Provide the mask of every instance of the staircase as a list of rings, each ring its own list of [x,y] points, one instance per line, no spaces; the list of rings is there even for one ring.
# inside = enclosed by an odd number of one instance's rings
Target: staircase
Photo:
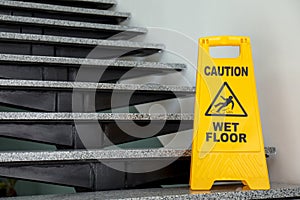
[[[165,114],[111,113],[110,110],[164,100],[194,96],[194,88],[183,86],[152,84],[119,84],[120,78],[127,79],[155,74],[166,74],[185,70],[186,65],[178,63],[145,62],[143,57],[161,52],[165,47],[161,44],[154,44],[134,42],[128,39],[147,33],[147,29],[119,24],[129,18],[131,14],[106,10],[116,5],[114,1],[106,0],[50,0],[46,1],[30,0],[23,1],[0,0],[0,77],[0,104],[30,112],[0,112],[0,136],[22,140],[55,145],[58,150],[53,152],[8,152],[0,153],[0,175],[4,177],[43,182],[75,187],[77,191],[92,191],[135,188],[160,187],[161,184],[188,183],[189,175],[189,154],[183,150],[102,150],[111,146],[192,129],[193,115],[176,113]],[[140,132],[135,126],[148,126],[150,122],[151,126],[147,132]],[[147,165],[157,166],[156,170],[147,172]],[[86,76],[76,76],[80,73],[86,73]],[[145,173],[133,173],[135,169]],[[163,163],[169,163],[164,166],[158,167]]]
[[[186,65],[178,63],[145,62],[143,57],[163,52],[165,47],[161,44],[134,42],[128,39],[147,33],[147,29],[119,24],[129,19],[131,14],[110,10],[117,3],[112,0],[0,0],[0,105],[15,108],[24,112],[0,112],[0,136],[14,139],[55,145],[58,151],[33,151],[29,152],[13,151],[0,153],[0,176],[10,178],[42,182],[74,187],[79,192],[125,189],[158,188],[162,185],[189,184],[190,151],[186,149],[115,149],[113,146],[144,139],[193,129],[193,113],[150,114],[146,113],[116,113],[111,110],[158,101],[193,97],[195,88],[185,86],[150,84],[123,84],[119,82],[120,78],[127,79],[156,74],[166,74],[186,70]],[[275,148],[266,148],[266,155],[269,156],[275,153]],[[137,127],[149,126],[148,131],[141,131]],[[83,70],[85,76],[76,76]]]

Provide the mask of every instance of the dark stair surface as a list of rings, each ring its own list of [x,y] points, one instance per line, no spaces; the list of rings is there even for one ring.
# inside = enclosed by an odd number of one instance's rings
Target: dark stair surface
[[[162,52],[165,45],[128,41],[130,38],[147,33],[146,29],[138,27],[131,27],[120,23],[131,17],[129,13],[106,10],[116,5],[116,1],[106,0],[50,0],[46,1],[28,0],[21,1],[9,0],[0,0],[0,78],[0,105],[40,112],[28,112],[0,113],[0,135],[4,137],[55,145],[58,149],[69,149],[74,150],[67,152],[57,151],[59,157],[64,154],[76,156],[71,160],[54,158],[46,162],[35,161],[21,162],[0,162],[0,176],[76,187],[76,191],[89,191],[134,188],[161,187],[160,184],[187,183],[189,174],[189,159],[184,157],[172,163],[173,156],[150,158],[143,156],[138,159],[132,157],[131,151],[123,150],[129,155],[124,159],[113,159],[114,155],[121,154],[112,150],[105,150],[111,157],[111,163],[122,169],[114,169],[88,156],[84,158],[85,151],[74,151],[80,149],[100,149],[111,146],[192,129],[193,114],[168,113],[164,114],[130,113],[98,113],[95,111],[103,111],[117,108],[182,97],[194,96],[194,87],[161,85],[157,83],[140,85],[119,83],[120,80],[154,74],[163,74],[182,71],[187,68],[184,64],[151,62],[143,61],[142,57]],[[151,172],[137,173],[123,172],[125,168],[130,170],[137,167],[141,170],[148,166],[153,166],[167,162],[171,164]],[[20,152],[14,152],[21,157],[30,159]],[[1,154],[1,160],[6,155],[12,159],[12,154]],[[38,152],[32,152],[31,158],[38,156]],[[120,60],[119,57],[130,57],[126,60]],[[105,155],[95,151],[101,158]],[[136,126],[144,128],[136,130]]]
[[[108,9],[116,5],[116,1],[114,0],[49,0],[45,1],[37,0],[21,0],[24,1],[29,2],[44,3],[57,5],[61,5],[77,7],[84,8],[91,8],[104,9]]]
[[[29,2],[9,0],[0,0],[0,13],[17,16],[31,16],[45,18],[50,19],[54,19],[73,20],[85,22],[92,22],[112,24],[118,24],[123,21],[130,17],[130,13],[118,12],[107,10],[98,9],[92,8],[87,8],[68,6],[64,6],[52,4]]]
[[[128,190],[95,192],[75,194],[57,195],[46,195],[23,197],[13,198],[9,200],[13,200],[82,200],[101,200],[122,199],[126,200],[131,199],[147,200],[152,199],[157,199],[172,200],[177,199],[202,200],[223,199],[221,200],[244,199],[299,199],[300,195],[300,187],[299,185],[272,183],[270,190],[252,190],[240,184],[228,184],[226,185],[215,185],[211,191],[192,191],[186,186],[178,187],[180,186],[175,187],[143,189]]]
[[[159,187],[164,184],[188,184],[189,179],[190,159],[191,152],[189,150],[171,149],[163,149],[115,150],[67,151],[45,152],[8,152],[0,153],[0,175],[12,178],[27,179],[70,186],[74,186],[82,189],[93,190],[102,190],[123,189],[151,187]],[[266,156],[274,155],[274,148],[266,148]]]
[[[194,88],[181,86],[171,86],[151,84],[142,85],[134,84],[123,84],[101,83],[71,82],[41,81],[15,80],[0,80],[0,104],[14,106],[14,107],[30,109],[38,111],[55,112],[87,112],[109,110],[115,108],[123,107],[163,100],[194,95]]]
[[[49,35],[64,36],[90,38],[101,39],[105,39],[110,38],[115,40],[120,39],[130,39],[136,36],[144,34],[148,31],[144,28],[136,27],[132,27],[124,25],[98,24],[100,23],[85,23],[76,21],[64,20],[53,19],[49,19],[34,17],[15,16],[7,15],[0,15],[0,23],[1,21],[0,31],[7,32],[28,33],[28,34],[32,33],[44,35]]]
[[[104,40],[81,38],[68,37],[33,34],[14,33],[4,32],[0,32],[0,53],[26,55],[41,55],[46,56],[69,57],[75,57],[84,58],[88,56],[92,58],[116,58],[126,56],[145,56],[154,54],[159,52],[165,48],[165,46],[160,44],[155,44],[135,42],[118,40]],[[92,55],[91,51],[95,52]]]
[[[101,82],[115,82],[126,79],[154,74],[164,74],[174,72],[179,72],[186,69],[186,65],[178,63],[167,63],[151,62],[137,61],[115,60],[94,59],[76,58],[64,57],[42,56],[15,55],[11,54],[0,54],[0,77],[7,79],[22,79],[35,80],[58,81],[78,81],[93,82],[89,74],[101,74],[101,77],[97,78],[94,82],[99,80]],[[87,74],[87,76],[77,76],[79,69],[82,74]]]
[[[159,114],[127,113],[41,113],[25,113],[19,112],[15,113],[9,112],[4,112],[0,114],[0,136],[57,145],[61,148],[70,149],[90,149],[101,148],[113,145],[140,140],[145,138],[149,138],[161,135],[165,135],[191,129],[193,125],[193,114]],[[150,122],[151,124],[147,130],[141,131],[134,128],[136,124],[143,126],[148,126]],[[125,127],[131,132],[126,132],[120,128],[120,123],[121,127]]]

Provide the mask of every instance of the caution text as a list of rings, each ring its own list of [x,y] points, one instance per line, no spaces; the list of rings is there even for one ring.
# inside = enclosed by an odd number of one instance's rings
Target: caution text
[[[238,76],[247,77],[248,75],[248,67],[240,66],[206,66],[204,69],[204,74],[207,76],[235,76],[240,77]]]

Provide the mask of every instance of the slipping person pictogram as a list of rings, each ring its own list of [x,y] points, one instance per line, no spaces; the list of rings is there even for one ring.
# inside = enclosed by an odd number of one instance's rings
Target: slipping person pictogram
[[[217,93],[215,97],[207,110],[205,114],[205,116],[223,116],[242,117],[246,117],[248,116],[245,110],[237,97],[227,82],[224,82],[220,89]]]
[[[234,106],[233,96],[229,96],[229,98],[224,98],[222,95],[221,98],[226,102],[217,103],[219,104],[215,105],[215,108],[219,107],[217,111],[217,113],[221,113],[220,112],[222,109],[228,107],[231,103],[232,105],[231,110],[233,110]]]

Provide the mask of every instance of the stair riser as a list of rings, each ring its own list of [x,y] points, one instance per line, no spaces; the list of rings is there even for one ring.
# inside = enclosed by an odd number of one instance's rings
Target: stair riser
[[[112,3],[104,3],[98,2],[100,3],[92,2],[83,1],[65,0],[47,0],[47,4],[61,5],[65,6],[69,6],[83,8],[101,9],[108,9],[110,8],[115,5]],[[22,0],[28,2],[43,3],[42,1],[38,0]]]
[[[33,122],[0,122],[0,136],[43,143],[48,144],[56,145],[60,148],[73,149],[97,149],[109,146],[113,144],[120,144],[128,142],[137,141],[143,139],[131,136],[120,129],[114,120],[110,122],[106,121],[99,121],[99,123],[93,122],[77,122],[76,127],[74,122],[42,122]],[[150,137],[159,136],[186,130],[192,129],[192,120],[188,121],[173,121],[167,120],[165,124],[161,127],[161,122],[152,121],[152,129],[160,128],[158,133]],[[139,132],[132,130],[131,134],[147,137],[144,133]],[[138,124],[142,126],[148,125],[150,121],[139,121]],[[121,123],[126,126],[133,126],[130,122],[122,121],[117,123]],[[81,131],[85,129],[84,134],[79,134],[75,129],[79,127]],[[99,124],[101,128],[99,133]],[[152,131],[148,127],[147,130]],[[103,133],[100,132],[102,128]],[[104,133],[106,137],[103,136]]]
[[[66,45],[42,44],[30,42],[23,42],[19,41],[13,42],[6,42],[2,41],[0,44],[0,53],[6,54],[29,55],[47,56],[66,57],[71,57],[86,58],[96,46],[90,46],[92,45],[87,46],[73,45]],[[128,47],[106,47],[101,47],[101,52],[89,56],[89,58],[107,59],[112,58],[116,58],[126,56],[145,56],[153,54],[158,52],[158,49],[153,49],[149,48],[145,49],[142,48],[140,49]]]
[[[26,64],[28,65],[8,64],[0,63],[0,78],[10,79],[33,80],[56,81],[73,81],[94,82],[90,78],[78,77],[76,81],[77,72],[80,66],[69,67],[65,66],[57,65],[48,65]],[[99,82],[106,82],[115,83],[122,78],[122,80],[137,77],[145,76],[159,73],[162,74],[168,72],[174,72],[177,70],[147,69],[141,69],[125,67],[109,67],[104,71],[100,69],[105,67],[101,67],[95,68],[84,69],[85,73],[94,74],[102,73]]]
[[[56,145],[60,147],[71,148],[76,146],[75,141],[79,144],[83,144],[79,141],[76,141],[74,135],[75,137],[75,126],[71,123],[55,123],[51,124],[43,123],[35,123],[33,122],[29,123],[25,123],[19,122],[21,123],[0,123],[0,136],[3,137],[13,138],[15,139],[31,141],[38,142],[46,144],[52,144]]]
[[[50,19],[54,19],[69,20],[76,21],[89,22],[107,24],[118,24],[123,21],[127,19],[126,17],[110,16],[99,16],[90,14],[90,15],[86,14],[74,13],[67,13],[51,11],[45,11],[32,8],[27,10],[22,8],[15,7],[11,7],[0,5],[0,14],[4,14],[8,15],[19,16],[36,17]]]
[[[137,91],[132,94],[132,91],[114,91],[114,97],[113,104],[111,100],[113,91],[109,90],[105,91],[97,91],[95,102],[93,98],[94,97],[93,92],[79,92],[65,91],[51,91],[51,89],[48,91],[42,90],[44,91],[28,90],[17,90],[5,88],[2,88],[0,92],[0,104],[5,104],[13,107],[26,109],[38,111],[53,112],[87,112],[98,111],[109,110],[113,108],[125,107],[135,105],[156,101],[169,99],[176,98],[180,96],[185,96],[185,94],[178,93],[176,97],[173,92],[143,92]],[[74,105],[74,109],[72,109],[72,104],[73,100],[76,105]],[[128,102],[125,102],[124,99],[128,99]]]
[[[193,128],[193,121],[191,120],[186,120],[184,121],[166,121],[164,125],[163,126],[161,122],[156,123],[156,125],[152,124],[145,128],[145,130],[142,134],[141,131],[135,129],[135,125],[124,122],[118,122],[118,125],[114,122],[108,123],[103,123],[103,129],[105,133],[107,138],[104,139],[104,144],[105,144],[109,145],[112,141],[113,144],[121,144],[126,142],[130,142],[137,141],[142,139],[144,138],[141,138],[133,137],[137,135],[143,137],[141,136],[152,138],[148,136],[153,134],[156,133],[153,137],[165,135],[172,133],[175,133],[183,131],[190,130]],[[143,126],[148,125],[150,122],[142,122],[136,121],[136,124]],[[126,130],[122,130],[122,127],[126,127],[130,130],[129,135],[126,132]],[[157,133],[157,130],[161,130],[159,131]],[[121,129],[120,127],[119,125],[121,125]]]
[[[189,168],[190,163],[189,159],[183,159],[177,161],[166,167],[156,171],[140,174],[118,171],[100,163],[52,163],[45,163],[26,165],[27,164],[3,165],[0,166],[0,175],[5,177],[36,181],[83,188],[89,191],[91,190],[95,191],[120,189],[143,188],[143,186],[160,187],[161,184],[187,184],[189,179]],[[162,166],[162,163],[168,163],[172,161],[165,159],[154,160],[156,159],[149,159],[151,160],[127,161],[107,161],[105,163],[125,171],[125,169],[129,170],[138,168],[141,169],[148,165],[155,166]]]
[[[122,40],[130,39],[138,35],[140,35],[143,33],[132,32],[130,31],[124,32],[116,30],[96,30],[79,28],[75,28],[65,27],[66,28],[58,27],[50,27],[39,25],[25,25],[13,24],[10,22],[1,22],[0,28],[0,32],[26,33],[31,34],[52,35],[56,36],[77,37],[82,38],[103,39],[110,39],[108,38],[112,37],[115,39],[124,39]]]

